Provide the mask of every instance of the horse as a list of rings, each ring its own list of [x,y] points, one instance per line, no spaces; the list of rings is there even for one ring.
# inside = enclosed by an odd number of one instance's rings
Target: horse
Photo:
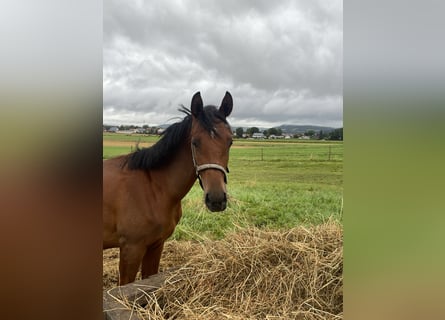
[[[192,97],[190,110],[183,106],[178,110],[186,115],[181,121],[173,124],[163,132],[159,141],[149,148],[138,149],[134,152],[103,161],[103,249],[119,247],[119,286],[135,281],[137,272],[141,269],[141,277],[145,278],[158,272],[159,264],[165,241],[172,234],[182,215],[181,201],[191,189],[197,178],[203,190],[205,206],[212,212],[225,211],[227,204],[227,182],[229,151],[232,144],[232,130],[226,118],[232,113],[233,103],[231,94],[226,92],[220,106],[208,105],[204,107],[200,92],[196,92]]]

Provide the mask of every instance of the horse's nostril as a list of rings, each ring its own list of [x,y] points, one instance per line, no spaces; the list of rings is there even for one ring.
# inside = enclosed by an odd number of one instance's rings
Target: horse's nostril
[[[225,210],[227,202],[227,196],[225,192],[223,192],[218,194],[208,193],[205,194],[205,202],[210,211],[216,212],[217,211],[221,211]]]
[[[205,197],[205,201],[208,203],[218,203],[227,201],[227,197],[226,193],[224,193],[217,195],[210,195],[210,193],[206,193]]]

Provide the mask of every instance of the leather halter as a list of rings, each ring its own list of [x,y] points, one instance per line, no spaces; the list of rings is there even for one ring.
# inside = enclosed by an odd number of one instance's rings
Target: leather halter
[[[208,169],[215,169],[220,171],[223,172],[224,176],[224,181],[227,185],[227,175],[229,171],[228,168],[226,169],[220,165],[214,163],[198,165],[196,161],[196,156],[195,147],[192,142],[191,144],[192,156],[193,164],[195,169],[196,175],[199,181],[201,188],[203,188],[202,180],[200,174],[200,172]]]

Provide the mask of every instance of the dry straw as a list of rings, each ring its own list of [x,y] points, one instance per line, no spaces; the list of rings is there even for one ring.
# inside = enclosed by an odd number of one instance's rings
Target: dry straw
[[[331,222],[326,224],[307,228],[299,227],[284,232],[260,230],[255,228],[241,229],[222,240],[197,242],[171,241],[166,243],[162,264],[167,268],[182,266],[169,275],[163,287],[154,292],[145,294],[148,304],[133,311],[146,319],[341,319],[343,303],[342,285],[343,281],[342,272],[343,268],[342,229],[339,224]]]

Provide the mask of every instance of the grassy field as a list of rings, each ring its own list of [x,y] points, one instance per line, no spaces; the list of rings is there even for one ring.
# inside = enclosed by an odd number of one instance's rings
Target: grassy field
[[[183,201],[183,216],[172,237],[177,240],[209,238],[220,239],[238,227],[256,227],[268,229],[287,229],[300,225],[309,225],[320,224],[330,220],[342,222],[343,142],[286,140],[243,140],[235,140],[231,150],[229,166],[230,170],[228,186],[229,196],[229,204],[227,210],[222,213],[210,213],[204,205],[202,191],[197,182]],[[103,134],[103,159],[131,152],[138,142],[140,147],[147,147],[160,139],[155,136],[112,134]]]
[[[202,189],[197,182],[183,201],[183,216],[170,240],[165,243],[159,270],[168,275],[167,283],[152,294],[146,293],[148,305],[140,306],[120,300],[124,309],[145,319],[171,319],[173,314],[176,318],[187,319],[229,318],[234,319],[342,319],[343,283],[342,244],[343,142],[285,140],[258,140],[234,140],[230,155],[228,184],[229,198],[228,208],[222,213],[212,213],[205,208]],[[158,141],[159,137],[115,134],[106,134],[103,139],[103,155],[105,159],[134,150],[137,142],[142,147],[147,147]],[[104,250],[103,289],[107,290],[117,286],[119,249]]]

